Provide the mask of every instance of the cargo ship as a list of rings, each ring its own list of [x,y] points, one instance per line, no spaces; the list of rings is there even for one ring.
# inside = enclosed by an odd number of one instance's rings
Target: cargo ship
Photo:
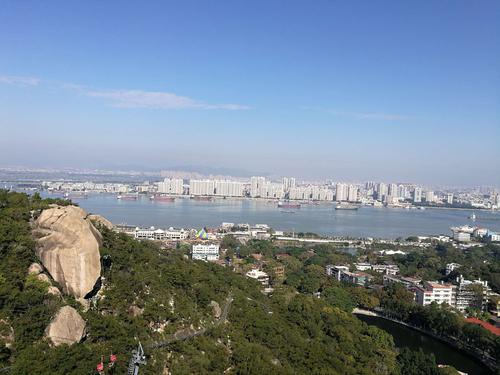
[[[294,203],[287,201],[279,201],[278,204],[278,208],[293,209],[298,209],[302,206],[298,203]]]
[[[137,200],[138,198],[138,196],[134,194],[125,194],[123,195],[119,195],[118,194],[117,199],[122,200]]]
[[[339,204],[335,206],[335,210],[358,210],[359,207],[357,205],[349,204]]]
[[[175,201],[175,197],[167,196],[159,194],[155,194],[150,197],[150,200],[154,201],[163,202],[173,202]]]

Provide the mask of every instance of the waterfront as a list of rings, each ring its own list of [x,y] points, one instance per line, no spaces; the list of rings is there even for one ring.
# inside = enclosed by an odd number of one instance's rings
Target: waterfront
[[[384,330],[393,336],[396,347],[401,348],[406,347],[416,351],[422,348],[424,352],[434,354],[437,364],[443,364],[450,365],[461,371],[468,373],[470,375],[487,375],[492,373],[488,368],[475,359],[468,355],[438,340],[403,325],[378,317],[362,315],[356,315],[359,319],[371,325],[373,325]]]
[[[114,194],[91,194],[85,199],[73,198],[74,202],[90,212],[102,215],[116,224],[124,223],[137,226],[174,227],[196,228],[201,226],[214,227],[219,226],[222,222],[245,223],[265,223],[277,230],[301,232],[314,232],[322,235],[385,238],[407,237],[413,235],[427,235],[450,234],[450,226],[469,224],[483,227],[500,232],[500,213],[482,210],[476,212],[477,218],[475,222],[470,220],[471,211],[461,210],[428,209],[424,210],[407,210],[399,208],[373,207],[361,207],[358,211],[334,210],[334,204],[304,205],[299,209],[289,210],[279,210],[276,201],[241,199],[216,199],[212,201],[199,201],[186,198],[178,198],[173,202],[163,202],[151,201],[145,195],[136,200],[118,200]],[[46,196],[56,196],[49,194],[42,194]]]

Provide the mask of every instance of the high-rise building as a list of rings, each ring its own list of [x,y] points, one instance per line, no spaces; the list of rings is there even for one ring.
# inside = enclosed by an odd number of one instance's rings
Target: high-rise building
[[[388,195],[388,188],[386,184],[384,183],[379,183],[377,186],[376,193],[377,191],[377,199],[381,200],[385,199],[383,198]]]
[[[434,193],[433,191],[427,191],[425,195],[425,200],[427,203],[431,203],[434,202],[435,198]]]
[[[183,186],[183,180],[181,179],[172,179],[166,178],[162,181],[157,183],[157,190],[159,193],[170,194],[179,195],[183,194],[184,189]]]
[[[347,184],[342,183],[338,183],[336,186],[336,198],[335,196],[336,201],[346,201],[348,200],[348,196],[349,188]]]
[[[250,196],[253,197],[261,197],[262,191],[263,186],[264,186],[266,181],[265,177],[253,176],[252,178],[251,176],[250,189]]]
[[[358,200],[358,186],[354,185],[349,185],[348,190],[348,201],[351,202],[357,202]]]
[[[391,183],[390,185],[389,183],[388,194],[389,195],[393,197],[398,197],[398,187],[395,183]]]
[[[189,191],[190,195],[199,196],[213,196],[215,192],[215,184],[214,180],[192,180],[194,179],[190,180]]]
[[[242,197],[243,195],[244,187],[243,183],[237,181],[221,180],[215,180],[215,196],[236,197]]]
[[[296,182],[295,178],[291,177],[283,177],[282,181],[283,189],[285,192],[289,192],[290,189],[295,187],[296,186]]]
[[[413,194],[413,202],[416,203],[420,203],[422,200],[422,189],[419,187],[415,187]]]
[[[447,203],[451,205],[453,204],[453,197],[454,199],[453,193],[448,193],[447,196]]]

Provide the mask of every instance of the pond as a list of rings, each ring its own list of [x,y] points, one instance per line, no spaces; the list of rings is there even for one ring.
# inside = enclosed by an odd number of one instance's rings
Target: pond
[[[444,364],[454,366],[457,370],[473,375],[491,375],[492,373],[487,367],[474,358],[459,350],[452,347],[441,341],[405,326],[383,318],[372,316],[356,315],[360,320],[384,330],[393,336],[396,347],[401,348],[406,347],[415,350],[422,348],[424,352],[434,354],[437,364]]]

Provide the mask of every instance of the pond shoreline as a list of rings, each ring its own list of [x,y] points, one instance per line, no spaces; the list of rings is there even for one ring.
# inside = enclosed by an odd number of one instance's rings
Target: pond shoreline
[[[422,334],[430,337],[441,342],[478,361],[489,369],[493,373],[498,370],[498,365],[492,357],[491,359],[480,354],[476,348],[472,347],[457,345],[457,341],[455,341],[451,338],[444,337],[437,335],[434,333],[393,318],[387,316],[379,312],[356,308],[351,312],[355,315],[360,315],[375,318],[380,318],[389,321],[416,331]]]

